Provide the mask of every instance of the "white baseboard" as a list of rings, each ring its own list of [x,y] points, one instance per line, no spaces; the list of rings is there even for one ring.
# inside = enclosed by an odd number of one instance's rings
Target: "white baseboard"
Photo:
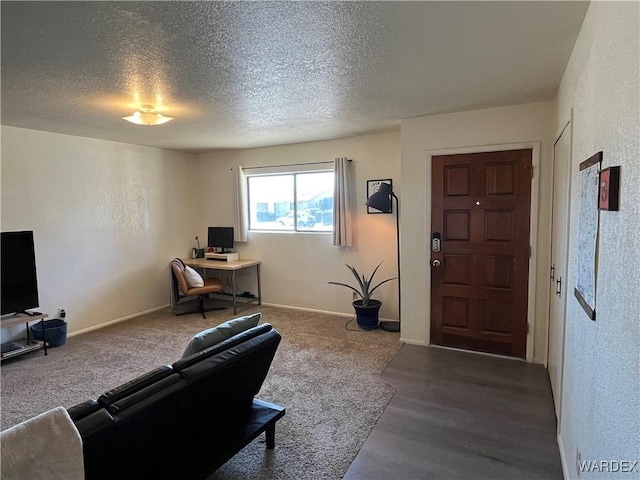
[[[262,302],[262,305],[272,307],[293,310],[304,311],[325,314],[343,317],[354,317],[356,313],[350,313],[338,312],[316,309],[294,306],[269,303]],[[397,321],[397,319],[389,319],[380,317],[379,321]]]
[[[263,306],[286,309],[291,310],[304,311],[325,314],[327,314],[344,317],[350,317],[355,314],[349,314],[340,312],[336,312],[309,308],[294,306],[269,303],[262,302]]]
[[[92,331],[101,329],[105,327],[125,321],[139,316],[157,311],[165,308],[171,305],[167,304],[157,307],[156,307],[123,317],[80,330],[69,333],[67,337],[72,337],[80,334],[87,333]]]
[[[67,334],[70,337],[96,330],[134,318],[146,314],[166,308],[171,306],[168,304],[156,307],[120,318],[113,320]],[[293,310],[311,312],[338,316],[347,318],[355,316],[355,313],[347,313],[308,308],[295,306],[267,303],[263,302],[262,305],[272,307]],[[380,318],[380,321],[398,321],[392,319]],[[425,345],[424,343],[418,342],[413,342],[413,344],[420,345]],[[408,341],[406,343],[410,343],[413,341]]]
[[[421,346],[425,347],[428,346],[427,342],[423,341],[419,341],[410,339],[406,339],[401,337],[400,340],[402,342],[411,345]]]
[[[559,434],[557,439],[559,448],[559,453],[560,453],[563,476],[564,480],[569,480],[571,477],[569,473],[569,467],[567,462],[567,458],[565,452],[565,450],[561,434]]]

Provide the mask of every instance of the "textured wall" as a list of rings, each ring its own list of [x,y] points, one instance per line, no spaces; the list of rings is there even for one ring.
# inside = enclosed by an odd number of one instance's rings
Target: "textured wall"
[[[392,178],[395,192],[400,196],[400,132],[391,132],[382,134],[353,137],[329,141],[313,142],[283,146],[198,154],[199,234],[206,235],[206,228],[211,225],[233,225],[232,190],[232,167],[236,165],[248,166],[273,165],[328,161],[344,156],[353,160],[357,202],[354,218],[354,247],[333,247],[331,234],[313,233],[250,233],[246,245],[237,244],[241,258],[259,258],[262,262],[262,285],[263,301],[269,303],[353,314],[351,291],[326,283],[330,281],[350,282],[353,278],[344,264],[348,263],[370,273],[379,262],[385,260],[375,278],[382,279],[396,276],[395,215],[366,215],[366,179]],[[376,291],[375,297],[383,302],[380,314],[381,318],[398,319],[397,284],[391,281]],[[241,289],[252,289],[251,284],[242,279]]]
[[[550,223],[552,131],[552,106],[550,102],[414,118],[402,121],[402,171],[404,196],[412,200],[404,203],[402,228],[403,240],[403,263],[402,267],[404,284],[412,286],[403,295],[403,308],[407,337],[418,343],[429,343],[430,295],[429,239],[431,220],[431,164],[427,156],[429,151],[437,150],[530,142],[540,142],[539,194],[537,201],[539,220],[535,250],[538,263],[530,268],[537,268],[535,295],[533,299],[535,311],[535,331],[533,360],[542,363],[546,355],[546,337],[548,306],[548,279],[550,236]]]
[[[40,310],[55,316],[59,308],[66,308],[69,332],[74,332],[161,306],[169,303],[168,263],[173,256],[187,254],[191,245],[195,201],[190,174],[194,160],[191,154],[8,127],[2,127],[2,176],[1,231],[34,230],[40,302]]]
[[[640,4],[636,2],[592,2],[559,90],[557,124],[568,119],[570,107],[574,108],[572,171],[571,220],[569,271],[569,292],[576,286],[576,251],[580,202],[579,163],[598,151],[603,150],[603,167],[621,165],[620,211],[600,213],[599,249],[597,254],[596,321],[591,322],[573,296],[568,298],[567,312],[562,414],[560,429],[560,443],[566,477],[577,478],[576,451],[580,452],[582,461],[640,461],[640,449],[640,235],[637,230],[640,219],[640,48],[639,44]],[[579,478],[640,478],[640,465],[631,473],[581,473]]]

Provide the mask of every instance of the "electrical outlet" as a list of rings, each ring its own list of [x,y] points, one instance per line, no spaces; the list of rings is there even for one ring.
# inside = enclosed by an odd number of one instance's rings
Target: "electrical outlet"
[[[58,314],[61,319],[64,319],[66,317],[66,313],[64,309],[60,308],[58,311]]]
[[[353,301],[356,301],[358,298],[358,296],[354,291],[352,295]]]

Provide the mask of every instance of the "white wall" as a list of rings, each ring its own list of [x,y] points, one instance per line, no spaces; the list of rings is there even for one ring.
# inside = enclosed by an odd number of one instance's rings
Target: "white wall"
[[[59,308],[66,309],[69,333],[71,333],[169,304],[169,261],[175,256],[186,256],[191,246],[190,237],[194,227],[196,196],[194,192],[191,172],[194,165],[194,155],[151,148],[2,126],[1,231],[34,230],[40,304],[40,310],[55,318]],[[15,336],[15,331],[2,333]]]
[[[403,287],[403,338],[418,344],[428,344],[430,332],[430,267],[429,238],[431,226],[431,164],[429,152],[451,149],[534,142],[540,142],[540,168],[536,173],[539,177],[539,195],[537,206],[539,214],[537,243],[532,246],[537,259],[536,272],[533,361],[543,363],[546,355],[546,334],[548,310],[548,275],[550,248],[550,217],[551,197],[553,104],[548,102],[508,107],[420,117],[402,121],[402,176],[403,180],[402,261]]]
[[[333,247],[331,234],[278,232],[266,233],[250,232],[248,243],[236,245],[242,258],[256,258],[262,261],[262,295],[265,303],[353,314],[351,292],[344,288],[327,284],[328,280],[350,282],[353,278],[344,264],[348,263],[369,274],[380,261],[385,261],[375,277],[380,280],[396,275],[395,215],[366,215],[366,179],[392,178],[395,192],[400,191],[400,132],[392,132],[326,141],[262,148],[198,154],[199,228],[197,234],[206,239],[207,226],[233,226],[233,210],[232,167],[238,165],[245,167],[331,161],[335,158],[345,156],[353,160],[357,202],[354,213],[354,247]],[[375,297],[383,302],[380,314],[381,318],[398,319],[397,284],[391,281],[376,291]],[[249,277],[245,277],[238,286],[243,290],[250,290],[255,293]]]
[[[576,286],[576,255],[580,199],[579,163],[598,151],[603,150],[603,167],[621,165],[620,208],[619,212],[600,212],[599,250],[597,255],[596,322],[591,321],[573,296],[567,299],[567,313],[562,416],[559,440],[566,478],[577,478],[576,453],[580,451],[582,461],[640,461],[640,236],[638,228],[640,221],[640,50],[639,42],[640,6],[638,2],[592,2],[559,89],[556,123],[560,124],[568,118],[572,107],[574,111],[572,171],[571,225],[569,251],[569,292]],[[640,478],[640,465],[628,474],[606,472],[580,474],[580,478]]]

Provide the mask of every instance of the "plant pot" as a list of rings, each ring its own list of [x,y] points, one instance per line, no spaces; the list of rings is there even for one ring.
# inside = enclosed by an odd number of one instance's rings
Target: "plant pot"
[[[378,328],[379,310],[381,306],[381,302],[377,300],[370,300],[367,306],[362,306],[362,300],[353,301],[353,306],[356,312],[356,318],[358,326],[364,330],[372,330]]]

